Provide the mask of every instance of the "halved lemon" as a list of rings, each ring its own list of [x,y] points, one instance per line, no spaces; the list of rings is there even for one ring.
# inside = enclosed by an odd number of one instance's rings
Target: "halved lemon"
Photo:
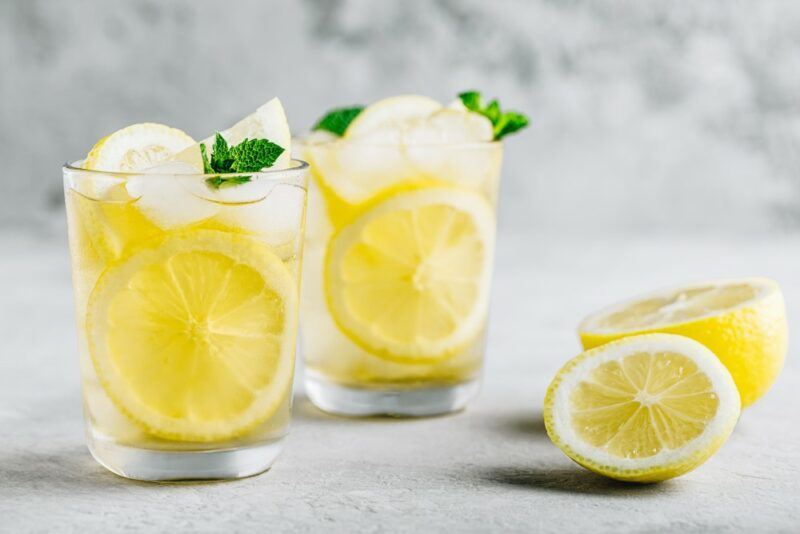
[[[99,140],[90,151],[83,163],[83,168],[112,172],[132,172],[141,171],[170,159],[183,150],[195,144],[194,140],[183,131],[162,124],[152,123],[139,123],[121,129]]]
[[[491,206],[479,195],[452,187],[423,187],[395,194],[371,204],[360,215],[339,230],[329,242],[325,262],[325,290],[330,310],[339,327],[356,343],[378,356],[406,363],[441,360],[456,353],[477,337],[485,328],[495,229],[495,218]]]
[[[294,361],[297,296],[296,284],[286,267],[266,246],[244,236],[210,230],[198,230],[170,235],[111,266],[103,274],[89,298],[87,328],[90,350],[98,377],[112,400],[131,418],[151,434],[167,439],[206,441],[229,439],[242,435],[272,415],[290,393]]]
[[[554,443],[571,459],[590,470],[615,479],[638,482],[656,482],[674,477],[696,468],[718,450],[733,430],[740,412],[740,398],[730,374],[711,351],[701,344],[687,337],[665,334],[649,334],[622,339],[585,352],[565,364],[551,382],[545,398],[544,417],[548,434]]]
[[[598,311],[582,321],[578,330],[584,348],[589,349],[618,338],[642,333],[657,332],[680,334],[699,341],[713,351],[731,373],[740,393],[743,407],[750,405],[768,390],[782,369],[787,349],[787,328],[784,299],[777,283],[766,278],[744,278],[746,279],[721,280],[665,289],[630,299]]]

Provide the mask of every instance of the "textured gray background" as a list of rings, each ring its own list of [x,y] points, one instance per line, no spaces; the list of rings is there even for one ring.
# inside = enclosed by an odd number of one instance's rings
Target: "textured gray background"
[[[579,350],[573,329],[584,314],[609,302],[648,289],[685,280],[756,274],[778,279],[788,300],[791,338],[800,308],[800,37],[800,1],[402,0],[206,1],[0,0],[0,361],[0,532],[262,531],[421,532],[543,531],[548,532],[795,532],[800,521],[800,394],[800,367],[792,344],[787,365],[771,393],[744,414],[728,444],[701,469],[661,486],[633,487],[603,480],[573,465],[545,438],[540,401],[551,375]],[[220,484],[150,485],[121,480],[93,462],[82,442],[77,361],[59,165],[82,156],[97,138],[128,123],[153,120],[184,128],[197,138],[228,124],[275,94],[282,98],[296,132],[306,128],[326,108],[404,92],[426,93],[444,100],[472,86],[532,115],[532,128],[508,142],[484,392],[464,413],[448,417],[405,421],[353,421],[325,416],[310,406],[299,387],[293,428],[285,453],[269,474]]]
[[[46,210],[62,209],[59,164],[82,156],[97,138],[128,123],[152,120],[183,128],[196,137],[225,126],[275,94],[282,98],[294,130],[301,131],[329,106],[370,101],[391,94],[414,91],[447,100],[464,88],[477,87],[532,115],[533,128],[509,142],[503,197],[503,220],[506,230],[585,233],[615,231],[728,233],[785,231],[800,228],[800,3],[789,0],[732,1],[448,0],[159,1],[43,0],[1,0],[0,5],[0,177],[0,221],[26,223]]]

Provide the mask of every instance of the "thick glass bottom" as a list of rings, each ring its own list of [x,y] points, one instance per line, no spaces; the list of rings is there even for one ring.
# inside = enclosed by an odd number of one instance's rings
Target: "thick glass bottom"
[[[281,452],[283,445],[283,438],[242,447],[217,450],[185,451],[168,451],[133,447],[93,437],[90,432],[87,438],[88,448],[96,461],[115,474],[132,479],[146,481],[175,481],[229,479],[243,478],[259,474],[269,469]]]
[[[338,415],[357,416],[385,415],[403,417],[416,417],[438,415],[458,411],[464,408],[468,402],[476,396],[480,388],[480,380],[475,380],[449,386],[394,389],[368,389],[345,386],[331,382],[315,373],[307,371],[304,379],[306,392],[313,404],[324,411]]]

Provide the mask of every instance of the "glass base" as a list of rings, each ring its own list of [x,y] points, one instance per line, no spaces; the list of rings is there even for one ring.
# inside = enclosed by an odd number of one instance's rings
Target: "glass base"
[[[365,389],[345,386],[333,383],[312,373],[307,372],[304,380],[306,392],[312,403],[322,410],[334,414],[348,416],[364,416],[385,415],[403,417],[414,417],[438,415],[462,410],[470,400],[476,396],[480,388],[480,380],[475,380],[446,387],[403,389]]]
[[[88,448],[96,461],[115,474],[131,479],[146,481],[175,481],[229,479],[244,478],[262,473],[269,469],[283,449],[283,438],[271,441],[233,449],[198,451],[167,451],[132,447],[94,438],[90,435],[88,439]]]

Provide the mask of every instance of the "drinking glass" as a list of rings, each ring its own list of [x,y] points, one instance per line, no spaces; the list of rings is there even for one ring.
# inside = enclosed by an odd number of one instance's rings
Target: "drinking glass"
[[[120,476],[143,480],[211,479],[244,477],[268,470],[281,450],[290,419],[298,315],[299,283],[307,192],[307,164],[295,160],[288,169],[242,174],[236,186],[216,187],[213,175],[171,173],[169,164],[152,173],[113,173],[83,169],[80,162],[63,166],[63,172],[74,287],[86,437],[90,453],[102,465]]]
[[[305,389],[311,401],[325,411],[346,415],[425,416],[460,410],[478,391],[484,357],[491,274],[496,228],[496,208],[503,150],[501,142],[415,145],[378,144],[340,138],[321,142],[301,141],[298,146],[311,167],[310,206],[303,280],[301,347],[305,364]]]

